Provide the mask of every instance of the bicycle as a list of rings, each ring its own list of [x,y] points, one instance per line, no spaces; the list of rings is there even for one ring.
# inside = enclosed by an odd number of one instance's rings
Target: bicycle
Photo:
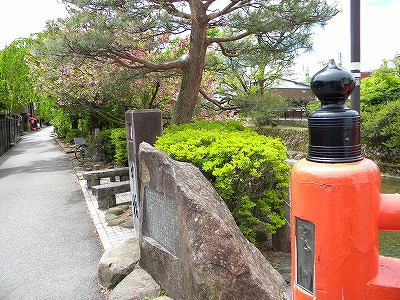
[[[92,164],[100,161],[104,159],[104,146],[101,138],[93,136],[89,136],[87,142],[85,138],[79,137],[81,138],[74,138],[74,143],[76,147],[75,151],[75,157],[82,165],[86,163]]]
[[[74,144],[78,146],[76,147],[75,152],[75,158],[81,163],[83,163],[88,153],[87,152],[87,146],[88,146],[85,139],[83,138],[74,138]]]

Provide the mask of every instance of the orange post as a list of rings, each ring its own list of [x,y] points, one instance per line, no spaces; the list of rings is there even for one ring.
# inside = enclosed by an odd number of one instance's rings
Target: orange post
[[[380,170],[375,163],[362,157],[359,142],[359,116],[357,112],[346,108],[344,102],[354,87],[354,80],[351,74],[337,67],[331,60],[328,66],[312,77],[311,88],[321,101],[321,108],[310,114],[308,121],[309,129],[309,150],[307,158],[299,161],[293,166],[291,177],[291,214],[292,268],[292,299],[297,300],[336,300],[340,299],[355,300],[400,300],[400,259],[390,258],[379,256],[379,230],[400,230],[400,195],[380,195]]]
[[[307,237],[294,239],[292,245],[292,263],[293,299],[339,299],[360,300],[365,299],[367,283],[373,279],[378,273],[379,244],[378,223],[380,177],[379,169],[372,161],[365,159],[359,162],[339,164],[323,164],[302,160],[296,163],[292,169],[291,182],[291,188],[292,224],[296,224],[296,220],[301,219],[311,223],[315,228],[315,235],[314,252],[310,254],[314,261],[313,270],[303,268],[297,256],[299,249],[305,249],[307,242]],[[292,226],[292,237],[296,235],[296,226]],[[304,286],[303,282],[310,283],[308,287]]]

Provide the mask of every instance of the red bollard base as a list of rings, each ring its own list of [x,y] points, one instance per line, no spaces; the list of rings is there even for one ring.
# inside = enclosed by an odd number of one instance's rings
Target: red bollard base
[[[294,300],[304,299],[333,300],[341,299],[356,300],[366,300],[366,284],[376,277],[378,273],[379,249],[379,228],[380,172],[376,164],[369,160],[365,159],[359,162],[327,164],[311,162],[306,160],[300,160],[293,166],[291,175],[292,235],[292,294]]]
[[[400,195],[388,195],[380,194],[380,170],[372,160],[364,159],[358,162],[326,164],[300,160],[293,166],[291,178],[291,193],[292,215],[291,219],[292,249],[292,294],[293,300],[335,300],[339,299],[358,300],[400,300],[400,259],[379,256],[379,230],[400,230]]]
[[[380,256],[379,259],[379,264],[378,275],[367,284],[367,299],[373,299],[396,300],[400,299],[400,259],[393,258]]]

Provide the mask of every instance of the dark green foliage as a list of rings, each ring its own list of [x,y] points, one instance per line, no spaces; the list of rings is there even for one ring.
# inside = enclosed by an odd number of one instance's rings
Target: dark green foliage
[[[372,73],[370,77],[362,79],[361,84],[361,92],[362,104],[363,108],[368,110],[368,105],[373,105],[386,103],[400,98],[400,78],[395,67],[390,67],[388,61],[384,61],[383,65]]]
[[[110,158],[114,158],[115,156],[115,145],[112,141],[111,135],[112,133],[112,129],[103,129],[105,130],[101,130],[99,135],[102,139],[104,142],[104,149],[106,157]]]
[[[125,128],[115,128],[117,129],[112,129],[111,134],[111,140],[115,147],[115,157],[117,165],[121,167],[124,166],[128,166],[128,153],[127,149],[126,132]]]
[[[73,139],[78,137],[82,137],[82,131],[78,129],[71,129],[66,135],[66,141],[70,143],[73,143]]]
[[[288,98],[289,104],[292,107],[302,107],[306,108],[310,100],[306,98]]]
[[[106,156],[105,151],[105,142],[100,135],[96,136],[95,134],[89,134],[86,139],[87,146],[86,149],[86,154],[91,157],[93,161],[107,161],[110,159]]]
[[[202,171],[206,178],[210,181],[227,204],[242,232],[251,242],[256,243],[260,232],[265,233],[272,233],[285,224],[283,216],[284,212],[283,204],[286,198],[289,179],[288,175],[289,167],[285,161],[286,157],[286,150],[280,140],[259,135],[237,122],[204,122],[175,126],[165,131],[164,135],[157,140],[155,147],[165,152],[174,159],[193,163]]]
[[[383,65],[378,69],[374,71],[370,77],[362,79],[361,84],[361,124],[362,128],[361,133],[362,137],[367,144],[375,146],[379,144],[394,152],[394,157],[400,150],[400,79],[398,71],[398,58],[388,61],[384,61]]]

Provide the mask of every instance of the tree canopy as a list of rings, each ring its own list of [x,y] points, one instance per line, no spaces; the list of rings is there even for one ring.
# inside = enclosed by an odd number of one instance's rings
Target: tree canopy
[[[370,77],[362,79],[361,84],[361,98],[362,136],[371,144],[381,144],[393,151],[400,152],[400,70],[399,66],[400,58],[396,56],[393,60],[383,61],[383,65],[372,73]]]
[[[94,60],[81,56],[70,57],[69,60],[59,56],[47,55],[48,45],[52,40],[47,39],[58,29],[49,24],[48,30],[36,36],[35,44],[31,51],[33,55],[29,61],[32,73],[38,90],[42,95],[46,95],[53,107],[62,109],[69,114],[72,119],[84,119],[89,117],[97,128],[98,124],[97,119],[114,124],[124,125],[124,114],[127,109],[134,109],[157,108],[165,110],[171,105],[171,99],[176,92],[176,76],[165,77],[164,73],[152,73],[145,76],[140,76],[134,71],[106,60]]]
[[[15,41],[4,49],[0,51],[0,109],[8,109],[12,113],[19,113],[22,108],[30,103],[33,103],[36,98],[35,88],[30,79],[30,70],[26,63],[27,57],[29,54],[29,47],[33,40],[27,39],[21,39]]]
[[[312,27],[317,24],[323,25],[338,12],[335,6],[329,6],[326,1],[310,0],[273,1],[257,0],[234,0],[230,1],[204,0],[188,0],[184,1],[170,0],[137,1],[133,0],[62,0],[69,8],[71,14],[69,18],[58,21],[53,28],[55,33],[48,44],[50,52],[62,59],[70,60],[73,55],[88,57],[98,61],[116,64],[130,70],[140,76],[147,76],[151,73],[164,73],[168,76],[180,76],[180,87],[178,95],[174,98],[173,122],[179,124],[191,121],[200,93],[207,99],[212,99],[202,88],[203,73],[205,69],[217,70],[220,60],[206,60],[207,55],[218,53],[230,61],[240,61],[245,66],[259,65],[264,66],[278,62],[286,64],[291,62],[300,49],[309,50],[311,46]],[[171,48],[173,37],[182,37],[181,43]],[[214,103],[224,106],[215,99]],[[182,41],[184,37],[188,37],[186,41]]]
[[[367,106],[377,104],[387,103],[391,101],[400,99],[400,83],[399,70],[395,65],[396,60],[392,61],[387,61],[386,59],[381,67],[374,71],[371,76],[363,79],[361,85],[361,91],[362,105]]]

